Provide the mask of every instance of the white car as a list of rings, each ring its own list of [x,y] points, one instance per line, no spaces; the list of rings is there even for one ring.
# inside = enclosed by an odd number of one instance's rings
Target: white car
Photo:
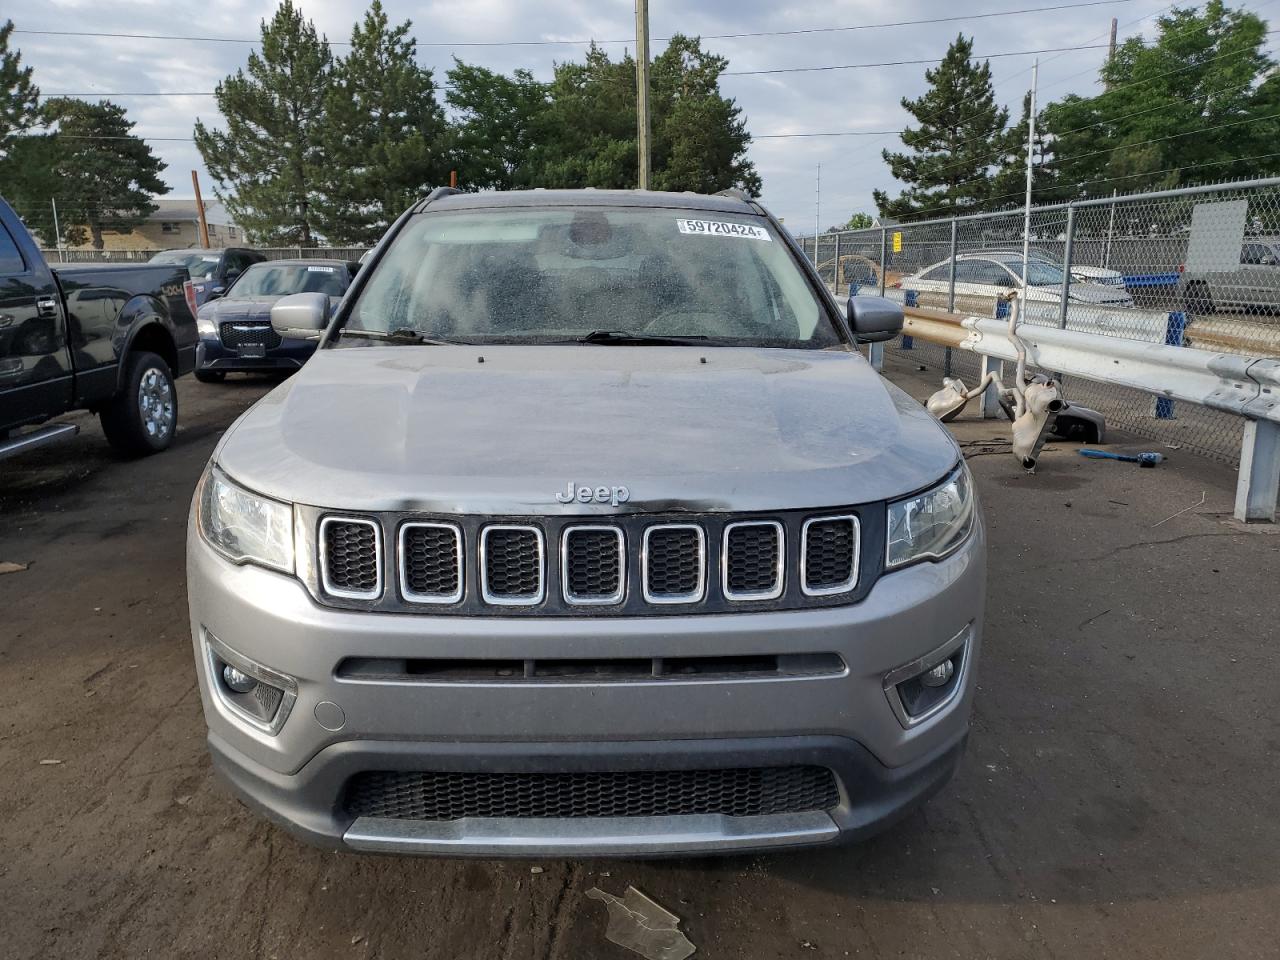
[[[1100,267],[1086,266],[1073,262],[1071,269],[1072,280],[1076,282],[1125,288],[1125,277],[1121,272]],[[1063,261],[1045,250],[1034,249],[1029,252],[1031,258],[1056,266],[1060,271],[1063,267]],[[1020,264],[1022,257],[1022,252],[1020,248],[1016,250],[1010,248],[983,252],[987,254],[1003,258],[1014,257]]]
[[[991,301],[1009,291],[1023,289],[1021,252],[983,252],[957,255],[955,267],[955,290],[957,301],[980,299]],[[1064,277],[1061,267],[1032,257],[1027,264],[1029,282],[1025,294],[1028,313],[1039,315],[1059,308]],[[949,292],[951,262],[948,258],[900,281],[899,286],[904,290],[916,290],[921,306],[946,306],[938,300]],[[1072,282],[1068,289],[1068,303],[1080,306],[1122,308],[1133,308],[1133,298],[1124,288],[1106,284]]]

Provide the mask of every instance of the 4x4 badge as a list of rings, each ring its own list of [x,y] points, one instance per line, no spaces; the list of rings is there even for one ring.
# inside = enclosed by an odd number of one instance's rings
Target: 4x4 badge
[[[576,502],[584,504],[592,503],[609,504],[615,507],[630,500],[630,491],[626,486],[618,485],[609,487],[601,486],[577,485],[570,479],[564,491],[558,491],[554,496],[559,503],[566,504]]]

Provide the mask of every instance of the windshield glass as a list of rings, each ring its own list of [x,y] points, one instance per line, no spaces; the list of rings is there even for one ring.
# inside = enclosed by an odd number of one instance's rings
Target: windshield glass
[[[500,343],[564,342],[576,340],[596,331],[619,331],[639,337],[693,337],[710,344],[820,348],[843,342],[781,238],[761,217],[716,212],[623,208],[511,208],[421,215],[406,227],[377,266],[350,315],[345,329],[375,332],[410,331],[427,338]],[[369,339],[343,338],[349,344],[368,345]]]
[[[161,264],[173,264],[180,265],[186,268],[191,278],[200,279],[210,276],[216,271],[220,258],[218,254],[205,251],[171,251],[158,254],[152,258],[151,262]]]
[[[242,299],[279,296],[305,292],[317,292],[340,298],[345,291],[347,283],[343,270],[334,265],[261,263],[249,268],[233,285],[227,295],[227,299]]]

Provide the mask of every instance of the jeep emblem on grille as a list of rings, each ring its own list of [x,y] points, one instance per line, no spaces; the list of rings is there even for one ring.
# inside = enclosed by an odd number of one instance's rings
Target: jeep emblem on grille
[[[610,504],[615,507],[630,500],[630,492],[626,486],[618,485],[609,487],[601,486],[577,485],[570,479],[563,491],[558,491],[555,495],[556,500],[564,505],[575,502],[586,504],[591,503]]]

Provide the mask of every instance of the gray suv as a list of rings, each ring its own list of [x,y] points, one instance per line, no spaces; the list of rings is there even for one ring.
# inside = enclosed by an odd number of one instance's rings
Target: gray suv
[[[854,346],[897,334],[902,310],[879,298],[852,298],[847,319],[776,219],[747,196],[587,190],[465,194],[442,188],[411,209],[389,231],[331,318],[327,297],[302,293],[277,302],[271,321],[281,335],[320,337],[314,359],[244,414],[220,440],[195,494],[188,535],[189,604],[196,661],[213,763],[242,799],[308,841],[352,850],[459,855],[638,855],[717,852],[827,843],[880,831],[942,786],[954,772],[966,740],[983,619],[986,543],[971,478],[955,442],[923,408],[873,371]]]

